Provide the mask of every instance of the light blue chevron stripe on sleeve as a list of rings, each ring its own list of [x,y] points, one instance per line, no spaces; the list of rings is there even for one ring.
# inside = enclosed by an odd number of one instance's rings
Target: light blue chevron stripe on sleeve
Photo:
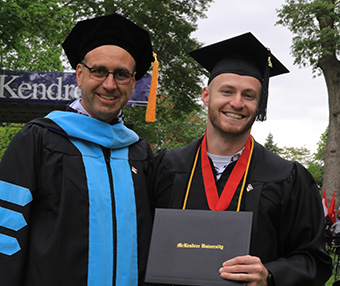
[[[3,181],[0,180],[0,199],[17,205],[24,206],[31,202],[32,200],[32,196],[30,190],[26,188]]]
[[[13,184],[0,180],[0,200],[1,200],[24,207],[33,200],[32,195],[29,189],[24,187]],[[14,231],[18,231],[27,225],[27,223],[22,213],[18,212],[2,207],[0,207],[0,226]],[[0,253],[7,255],[13,255],[21,250],[18,240],[14,237],[3,234],[0,233]]]
[[[27,224],[22,214],[15,211],[14,211],[0,207],[0,226],[3,227],[16,231],[20,230],[21,229],[25,226],[27,225]]]
[[[14,238],[0,233],[0,253],[2,253],[9,256],[14,254],[18,252],[21,249],[17,240]]]

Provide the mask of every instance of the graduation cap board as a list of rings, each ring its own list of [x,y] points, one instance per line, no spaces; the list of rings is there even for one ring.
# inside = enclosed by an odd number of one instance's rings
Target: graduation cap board
[[[151,283],[158,283],[182,285],[211,286],[220,286],[247,285],[245,283],[227,280],[220,278],[219,269],[224,261],[240,255],[245,255],[249,253],[250,238],[252,219],[252,212],[246,212],[216,211],[198,210],[156,209],[149,255],[145,281]]]
[[[136,62],[136,80],[140,79],[149,69],[154,59],[152,50],[152,46],[149,33],[129,20],[118,14],[111,14],[78,22],[66,38],[62,45],[68,58],[72,68],[76,68],[77,64],[81,62],[87,53],[97,47],[104,45],[116,45],[124,49],[129,52]]]
[[[208,84],[217,76],[223,73],[234,73],[240,75],[251,76],[257,78],[262,85],[262,92],[258,109],[257,119],[262,121],[266,119],[266,114],[269,78],[278,75],[289,72],[289,70],[273,55],[270,50],[263,45],[253,34],[249,32],[199,49],[189,52],[190,55],[208,71],[210,72]]]

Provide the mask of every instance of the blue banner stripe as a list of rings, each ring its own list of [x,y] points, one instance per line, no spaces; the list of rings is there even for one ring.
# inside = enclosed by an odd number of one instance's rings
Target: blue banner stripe
[[[112,286],[113,276],[113,243],[112,200],[109,181],[105,162],[101,148],[89,143],[84,143],[84,141],[72,140],[72,142],[79,150],[83,155],[83,160],[86,172],[88,188],[89,202],[89,238],[88,271],[88,286]]]
[[[0,199],[17,205],[24,206],[31,202],[32,200],[32,195],[29,189],[0,180]]]
[[[114,170],[113,176],[115,195],[116,216],[117,226],[117,274],[116,285],[138,285],[138,267],[137,244],[137,226],[136,209],[134,188],[128,158],[128,148],[125,149],[113,150],[111,156],[111,169]],[[124,160],[116,158],[124,158]]]
[[[18,241],[14,238],[0,233],[0,253],[4,254],[9,256],[14,254],[20,251],[21,248],[20,247]]]
[[[27,224],[22,214],[11,210],[0,207],[0,226],[9,229],[16,231],[20,230],[21,229],[27,225]]]

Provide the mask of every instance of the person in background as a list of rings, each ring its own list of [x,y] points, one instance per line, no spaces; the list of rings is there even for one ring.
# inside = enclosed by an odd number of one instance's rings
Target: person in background
[[[333,237],[332,229],[331,228],[333,224],[331,219],[328,215],[324,218],[325,230],[325,236],[326,248],[328,252],[330,252],[332,247]]]
[[[331,259],[325,249],[323,211],[319,191],[310,173],[299,163],[285,160],[261,146],[251,135],[251,129],[256,118],[261,121],[266,119],[269,77],[288,72],[275,56],[250,33],[242,35],[192,51],[190,55],[210,72],[208,86],[203,88],[201,98],[208,110],[206,131],[204,135],[186,146],[171,150],[164,149],[157,152],[154,159],[154,171],[151,184],[155,207],[163,208],[194,209],[221,211],[249,211],[253,213],[250,255],[236,257],[224,262],[219,270],[221,278],[236,281],[246,281],[248,285],[297,285],[323,285],[331,275]],[[227,225],[221,225],[221,231],[230,231]]]
[[[124,125],[122,110],[134,88],[135,82],[145,74],[153,61],[151,41],[148,32],[120,15],[112,14],[78,22],[63,43],[63,47],[72,67],[76,70],[77,83],[81,90],[81,98],[70,105],[67,111],[55,111],[42,118],[31,121],[14,137],[3,157],[0,167],[0,269],[1,285],[12,286],[26,285],[35,286],[87,285],[92,286],[129,285],[143,285],[153,214],[146,185],[150,160],[153,154],[148,144],[133,131]]]
[[[338,220],[333,224],[331,226],[331,228],[330,228],[333,235],[333,240],[335,245],[340,245],[340,220]]]

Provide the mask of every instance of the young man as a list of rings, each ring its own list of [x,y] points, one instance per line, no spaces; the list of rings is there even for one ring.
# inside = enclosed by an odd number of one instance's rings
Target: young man
[[[207,87],[203,89],[201,97],[208,110],[207,125],[205,135],[186,146],[172,150],[160,150],[155,157],[152,190],[156,198],[155,205],[161,207],[226,211],[252,211],[253,215],[250,255],[236,257],[223,263],[219,270],[221,278],[239,281],[246,281],[250,285],[323,285],[331,273],[331,259],[325,250],[322,206],[318,189],[312,177],[300,163],[287,161],[272,153],[252,139],[251,128],[256,118],[265,121],[269,77],[289,72],[250,32],[191,52],[191,56],[211,73]],[[228,231],[228,225],[221,225],[221,231]]]
[[[62,45],[72,66],[76,70],[77,82],[81,89],[81,99],[71,104],[67,112],[55,111],[42,118],[33,120],[14,137],[0,165],[0,267],[1,284],[8,286],[24,285],[37,286],[84,285],[143,285],[152,219],[152,211],[150,207],[146,185],[148,168],[152,155],[149,145],[134,132],[124,126],[121,110],[128,100],[137,80],[143,76],[149,68],[153,59],[151,42],[148,32],[126,19],[114,14],[78,22]]]

